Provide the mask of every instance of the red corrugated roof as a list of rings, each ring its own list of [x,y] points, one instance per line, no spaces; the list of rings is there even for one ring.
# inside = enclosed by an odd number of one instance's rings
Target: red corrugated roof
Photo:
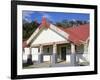
[[[69,40],[76,44],[80,44],[83,40],[83,42],[86,41],[89,36],[89,24],[85,24],[85,25],[74,26],[69,28],[61,28],[63,27],[59,28],[62,29],[64,31],[69,34]],[[44,27],[50,28],[49,27],[50,25],[44,16],[42,19],[41,26],[40,24],[39,28]]]
[[[89,36],[89,31],[90,33],[89,28],[89,24],[85,24],[85,25],[74,26],[70,28],[61,28],[61,27],[59,28],[69,34],[69,40],[73,42],[75,44],[81,44],[81,43],[86,41],[87,40]]]

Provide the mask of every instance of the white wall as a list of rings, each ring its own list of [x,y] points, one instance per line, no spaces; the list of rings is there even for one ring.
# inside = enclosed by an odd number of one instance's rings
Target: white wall
[[[32,61],[38,61],[38,55],[41,53],[38,52],[38,48],[32,48],[32,53],[31,51],[32,57]],[[47,53],[47,48],[46,46],[43,50],[44,53],[46,54],[48,54],[43,56],[43,61],[50,61],[50,55],[48,55],[50,53]],[[27,61],[28,56],[30,53],[29,54],[30,50],[29,48],[25,48],[25,51],[23,55],[23,61]],[[52,46],[49,46],[49,50],[51,54],[52,52]]]
[[[38,53],[38,48],[32,48],[32,60],[34,61],[38,61],[38,57],[39,51]]]
[[[43,49],[43,53],[49,55],[47,54],[52,54],[53,52],[53,45],[49,46],[44,46]],[[49,48],[49,53],[47,52],[47,48]]]
[[[69,63],[70,63],[71,59],[70,55],[66,55],[66,62]]]
[[[32,56],[32,61],[38,61],[38,56],[39,52],[38,54],[38,48],[32,48],[32,54],[31,52]],[[30,53],[29,54],[30,50],[29,48],[25,48],[25,51],[23,55],[23,60],[26,61],[28,57],[28,56]]]
[[[28,57],[29,51],[30,53],[29,48],[24,48],[23,56],[21,57],[23,57],[23,61],[25,61],[26,62]]]
[[[48,54],[53,54],[53,46],[47,46],[43,47],[43,53],[48,55],[44,55],[43,57],[43,61],[50,61],[51,60],[51,56],[49,55]],[[49,53],[47,52],[47,48],[49,48]]]
[[[66,41],[66,39],[65,39],[59,35],[55,32],[48,28],[49,29],[44,29],[39,35],[33,42],[32,45],[36,44],[40,44],[53,42],[62,41]]]

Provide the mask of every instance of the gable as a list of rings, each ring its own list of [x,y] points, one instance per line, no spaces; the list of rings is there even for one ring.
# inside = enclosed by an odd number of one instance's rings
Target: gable
[[[66,41],[67,41],[67,40],[56,32],[50,29],[50,28],[46,28],[41,31],[40,32],[32,42],[31,46],[38,44],[50,43],[53,42]]]

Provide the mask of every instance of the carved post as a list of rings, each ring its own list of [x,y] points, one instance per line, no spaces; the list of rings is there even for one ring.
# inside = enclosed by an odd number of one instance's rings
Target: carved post
[[[55,44],[53,44],[53,49],[52,60],[51,58],[52,62],[51,60],[52,64],[55,64],[57,61],[57,45]]]
[[[74,66],[76,65],[76,56],[75,49],[75,45],[71,43],[71,56],[70,60],[71,58],[70,62],[71,60],[71,65]]]
[[[38,55],[38,59],[39,63],[42,63],[43,61],[43,46],[41,44],[39,48],[40,48],[40,54]]]

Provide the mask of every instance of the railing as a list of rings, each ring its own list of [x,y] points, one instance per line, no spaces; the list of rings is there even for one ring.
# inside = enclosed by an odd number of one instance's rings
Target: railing
[[[78,58],[84,61],[88,61],[87,60],[83,55],[85,55],[81,53],[77,53],[76,56]],[[87,55],[89,54],[84,54]]]

